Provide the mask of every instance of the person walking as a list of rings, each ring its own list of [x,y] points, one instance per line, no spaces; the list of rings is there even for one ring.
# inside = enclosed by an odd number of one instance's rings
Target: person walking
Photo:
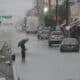
[[[22,61],[25,61],[26,51],[25,45],[23,45],[25,44],[21,45],[21,51]]]
[[[21,40],[18,44],[18,47],[21,47],[21,53],[22,61],[25,61],[26,53],[25,43],[30,39],[25,39]]]

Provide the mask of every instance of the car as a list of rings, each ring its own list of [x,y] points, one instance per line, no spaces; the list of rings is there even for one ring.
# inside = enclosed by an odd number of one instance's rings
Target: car
[[[63,32],[61,31],[52,31],[49,36],[48,42],[49,46],[52,46],[52,44],[60,44],[62,40],[64,37]]]
[[[40,30],[39,30],[37,34],[37,38],[40,39],[48,39],[49,35],[49,29],[48,28],[44,28]]]
[[[60,51],[62,52],[66,52],[64,51],[68,52],[66,51],[72,51],[79,52],[79,43],[77,39],[75,38],[64,38],[62,41],[61,45],[60,46]]]

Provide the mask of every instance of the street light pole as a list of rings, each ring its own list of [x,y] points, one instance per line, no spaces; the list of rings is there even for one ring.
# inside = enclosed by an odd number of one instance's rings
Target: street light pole
[[[39,2],[40,1],[36,0],[36,4],[38,5],[36,5],[38,16],[39,14]]]
[[[66,0],[66,25],[70,24],[69,23],[69,13],[70,11],[69,0]]]
[[[70,15],[70,7],[69,0],[66,0],[66,24],[68,27],[69,23],[70,19],[69,21],[70,17],[69,19]],[[68,37],[70,37],[70,28],[69,26],[68,33]]]
[[[58,25],[58,0],[56,0],[56,25]]]
[[[51,0],[47,0],[49,1],[49,12],[51,12]]]

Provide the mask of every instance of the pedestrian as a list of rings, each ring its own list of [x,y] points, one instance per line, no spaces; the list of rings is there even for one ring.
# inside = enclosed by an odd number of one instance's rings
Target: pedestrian
[[[25,61],[26,53],[25,43],[30,39],[24,39],[22,40],[18,43],[18,47],[21,47],[21,51],[22,61]]]
[[[25,44],[21,45],[21,51],[22,61],[25,61],[26,51],[25,45],[23,45]]]

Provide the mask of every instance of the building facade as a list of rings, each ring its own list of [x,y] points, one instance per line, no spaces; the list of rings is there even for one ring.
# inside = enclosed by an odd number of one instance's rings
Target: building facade
[[[70,7],[71,11],[71,16],[73,19],[78,18],[79,18],[80,14],[80,0],[74,0],[74,4]]]

